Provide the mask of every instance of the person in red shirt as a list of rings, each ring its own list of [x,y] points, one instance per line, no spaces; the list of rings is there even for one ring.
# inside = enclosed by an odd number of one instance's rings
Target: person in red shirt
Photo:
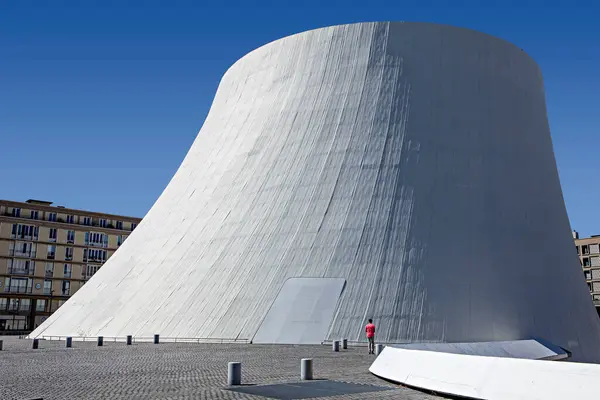
[[[366,331],[366,335],[368,340],[369,348],[369,354],[374,354],[375,352],[375,344],[374,339],[376,326],[373,323],[372,319],[369,319],[365,329]]]

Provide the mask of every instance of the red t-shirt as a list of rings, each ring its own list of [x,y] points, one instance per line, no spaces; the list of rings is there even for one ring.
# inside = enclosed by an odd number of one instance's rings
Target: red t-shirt
[[[371,323],[370,323],[366,325],[366,332],[367,338],[371,338],[374,337],[375,333],[375,325]]]

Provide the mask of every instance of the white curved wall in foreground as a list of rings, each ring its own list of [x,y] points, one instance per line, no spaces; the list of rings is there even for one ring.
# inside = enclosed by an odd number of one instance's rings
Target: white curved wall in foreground
[[[598,379],[600,372],[600,365],[596,364],[532,360],[516,358],[495,357],[455,354],[433,351],[401,349],[386,347],[369,369],[373,374],[391,381],[434,392],[462,396],[475,399],[498,400],[523,399],[534,400],[562,400],[566,399],[589,400],[597,399],[600,386]]]
[[[546,114],[542,77],[538,66],[522,50],[502,40],[470,30],[426,23],[361,23],[314,30],[274,41],[244,56],[225,73],[201,131],[177,173],[138,228],[103,268],[54,315],[35,331],[32,336],[65,335],[145,336],[253,339],[264,320],[278,321],[277,314],[265,318],[269,312],[285,312],[285,304],[310,298],[301,282],[292,284],[297,297],[279,293],[288,278],[338,278],[346,280],[332,316],[317,315],[320,296],[302,317],[326,327],[326,339],[362,340],[365,318],[375,318],[380,342],[452,342],[506,340],[540,337],[571,350],[575,359],[600,360],[600,329],[575,254],[555,163]],[[289,338],[283,326],[261,335],[284,343]],[[328,292],[323,285],[313,293]]]

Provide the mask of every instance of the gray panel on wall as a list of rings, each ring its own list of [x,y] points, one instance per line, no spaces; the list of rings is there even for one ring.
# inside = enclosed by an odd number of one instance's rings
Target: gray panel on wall
[[[345,279],[335,278],[291,278],[286,281],[267,313],[252,341],[258,344],[262,343],[293,344],[320,344],[325,340],[341,293],[345,283]]]
[[[546,112],[542,75],[536,63],[519,48],[503,40],[471,30],[427,23],[360,23],[313,30],[274,41],[242,57],[224,75],[202,129],[174,177],[139,226],[110,260],[64,305],[31,336],[143,336],[252,339],[288,277],[344,278],[346,283],[328,332],[328,339],[364,340],[364,324],[369,316],[376,321],[380,343],[490,341],[542,337],[571,351],[575,360],[600,360],[600,325],[578,264],[557,172]]]

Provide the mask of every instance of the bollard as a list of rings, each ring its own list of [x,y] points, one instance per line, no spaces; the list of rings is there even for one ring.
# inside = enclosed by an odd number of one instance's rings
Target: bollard
[[[39,339],[33,339],[32,349],[38,349],[39,345]]]
[[[346,349],[348,348],[348,344],[346,343],[348,343],[347,339],[343,339],[342,342],[342,349]]]
[[[228,365],[228,378],[227,382],[228,386],[240,385],[241,383],[241,363],[239,362],[229,362]]]
[[[377,355],[381,354],[381,353],[383,350],[384,346],[381,344],[376,344],[375,349],[375,354]]]
[[[339,341],[333,341],[332,344],[332,349],[334,352],[338,352],[339,351],[339,347],[340,343]]]
[[[3,349],[3,342],[4,341],[0,340],[0,351],[4,350]]]
[[[127,335],[126,342],[127,345],[132,345],[132,335]]]
[[[313,378],[313,360],[309,358],[303,358],[305,359],[301,359],[301,380],[312,380]]]
[[[159,334],[155,334],[154,337],[154,344],[159,344]]]
[[[103,336],[98,336],[97,341],[97,346],[103,346]]]
[[[71,348],[72,346],[72,337],[67,337],[66,340],[66,346],[67,348]]]

